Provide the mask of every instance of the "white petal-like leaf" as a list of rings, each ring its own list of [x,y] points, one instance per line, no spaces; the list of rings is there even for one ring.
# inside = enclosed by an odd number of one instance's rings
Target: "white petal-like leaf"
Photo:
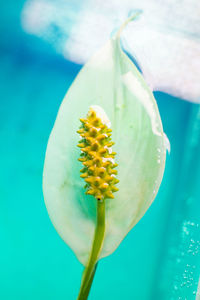
[[[85,117],[91,105],[99,105],[106,113],[111,121],[112,139],[115,143],[113,150],[118,153],[115,158],[118,165],[119,191],[115,193],[115,199],[106,199],[106,232],[101,257],[105,257],[113,252],[125,236],[144,214],[156,196],[163,174],[166,154],[165,141],[162,125],[156,103],[151,92],[145,83],[141,75],[131,61],[121,49],[118,38],[113,38],[85,65],[73,83],[63,101],[59,110],[58,115],[49,140],[46,154],[43,183],[44,196],[49,215],[56,229],[62,238],[72,249],[80,261],[85,265],[88,259],[92,244],[96,219],[96,198],[85,194],[84,181],[80,177],[81,164],[78,160],[81,150],[76,146],[79,140],[79,136],[76,132],[80,125],[79,118]]]

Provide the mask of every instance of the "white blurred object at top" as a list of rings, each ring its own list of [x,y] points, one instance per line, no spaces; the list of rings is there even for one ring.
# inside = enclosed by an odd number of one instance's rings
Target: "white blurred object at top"
[[[25,31],[38,36],[52,43],[58,52],[62,54],[65,58],[77,63],[82,64],[86,62],[109,38],[114,29],[118,28],[123,21],[135,10],[142,10],[143,12],[140,18],[129,24],[122,34],[122,43],[124,48],[138,63],[147,82],[153,90],[163,91],[186,100],[200,103],[200,0],[168,0],[164,1],[158,0],[110,0],[106,1],[98,0],[75,0],[71,1],[55,0],[28,0],[25,5],[22,14],[22,25]]]

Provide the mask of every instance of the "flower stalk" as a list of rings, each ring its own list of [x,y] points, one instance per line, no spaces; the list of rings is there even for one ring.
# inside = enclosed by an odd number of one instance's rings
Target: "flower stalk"
[[[96,199],[96,224],[92,247],[87,265],[83,273],[82,281],[80,291],[77,300],[86,300],[88,297],[97,266],[98,259],[102,249],[105,232],[105,199],[109,198],[113,199],[114,197],[113,193],[119,190],[115,185],[119,182],[116,177],[117,171],[115,169],[117,166],[114,159],[116,153],[112,151],[112,145],[114,144],[111,140],[111,134],[112,130],[109,128],[111,124],[103,109],[97,105],[90,108],[90,109],[86,119],[80,119],[82,125],[78,131],[80,135],[81,139],[78,145],[81,149],[82,153],[78,161],[82,162],[83,166],[80,177],[84,179],[86,183],[85,187],[87,195],[93,195]]]
[[[102,248],[104,239],[105,231],[105,200],[101,201],[97,201],[97,221],[95,230],[93,243],[91,252],[89,260],[87,265],[83,273],[81,285],[79,294],[77,300],[86,300],[88,297],[93,280],[95,273],[97,265],[98,258]]]

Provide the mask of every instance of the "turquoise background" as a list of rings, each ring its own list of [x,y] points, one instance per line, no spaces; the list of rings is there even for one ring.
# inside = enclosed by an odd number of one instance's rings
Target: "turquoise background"
[[[24,33],[20,24],[20,16],[24,1],[0,0],[0,97],[0,163],[1,167],[0,180],[0,299],[12,299],[19,300],[28,299],[49,300],[76,299],[80,285],[82,267],[72,252],[59,237],[49,219],[43,199],[42,190],[42,176],[46,145],[60,104],[67,90],[81,67],[66,60],[54,52],[50,45],[38,38]],[[171,143],[171,154],[167,156],[166,168],[162,184],[155,201],[142,219],[129,234],[114,253],[100,262],[91,292],[90,299],[162,300],[195,299],[200,269],[199,239],[200,235],[200,184],[200,110],[199,105],[189,103],[157,91],[155,95],[158,104],[165,131]]]

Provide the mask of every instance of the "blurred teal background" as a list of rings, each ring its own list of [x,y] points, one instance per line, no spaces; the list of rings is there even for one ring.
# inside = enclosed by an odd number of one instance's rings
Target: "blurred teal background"
[[[76,299],[80,285],[82,267],[72,252],[59,237],[49,219],[43,199],[42,190],[42,176],[46,145],[60,104],[67,90],[82,66],[67,61],[53,50],[50,44],[41,39],[25,33],[21,27],[20,16],[25,1],[0,0],[0,93],[1,97],[0,108],[0,162],[1,166],[0,179],[1,200],[0,205],[0,299],[4,300],[45,299],[49,300]],[[165,174],[161,187],[155,201],[142,219],[129,234],[114,253],[100,262],[91,292],[90,299],[163,300],[195,300],[200,270],[200,166],[200,105],[190,103],[163,93],[157,92],[155,95],[162,118],[164,129],[171,143],[171,153],[167,158]]]

